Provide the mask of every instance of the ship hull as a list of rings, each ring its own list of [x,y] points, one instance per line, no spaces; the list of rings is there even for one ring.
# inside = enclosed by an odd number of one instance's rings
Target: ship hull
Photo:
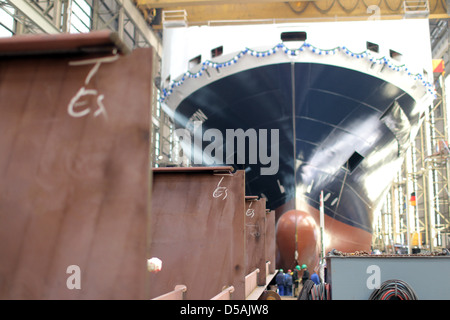
[[[320,244],[318,216],[320,191],[325,195],[324,201],[326,250],[333,248],[341,250],[370,250],[373,212],[388,187],[401,162],[406,140],[414,126],[418,125],[420,119],[416,101],[407,93],[393,84],[362,72],[336,66],[316,63],[278,63],[249,69],[230,75],[201,87],[183,99],[176,109],[174,118],[177,128],[190,128],[192,135],[191,156],[198,150],[204,152],[208,147],[210,151],[213,138],[205,139],[204,133],[209,129],[219,130],[225,138],[227,130],[255,131],[256,135],[266,129],[267,135],[258,136],[258,144],[266,138],[268,148],[267,153],[278,157],[276,170],[271,174],[263,175],[261,169],[269,166],[259,160],[256,164],[250,157],[252,140],[247,140],[245,155],[235,147],[233,157],[224,157],[226,146],[225,141],[221,151],[209,152],[212,157],[193,161],[198,165],[232,165],[237,169],[246,170],[246,194],[267,197],[267,207],[277,212],[277,238],[278,252],[277,267],[292,268],[298,263],[306,263],[317,265]],[[314,223],[309,223],[309,229],[297,225],[298,216],[308,215]],[[285,216],[289,212],[295,218]]]
[[[279,217],[277,221],[276,243],[277,245],[277,267],[284,269],[292,269],[297,265],[301,265],[306,264],[310,271],[318,271],[320,263],[321,251],[320,217],[319,210],[311,206],[304,204],[301,210],[285,210],[289,205],[277,208],[276,212]],[[366,251],[370,253],[372,240],[372,234],[365,230],[351,226],[333,218],[328,215],[324,215],[324,225],[326,229],[326,235],[325,244],[323,249],[325,253],[335,249],[344,252]]]

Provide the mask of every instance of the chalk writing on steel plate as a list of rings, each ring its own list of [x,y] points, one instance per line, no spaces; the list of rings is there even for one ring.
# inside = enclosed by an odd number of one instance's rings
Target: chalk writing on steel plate
[[[98,71],[102,63],[109,63],[118,60],[119,56],[118,55],[114,55],[105,57],[75,61],[69,62],[69,66],[79,66],[92,64],[94,65],[89,72],[84,82],[84,86],[82,86],[72,98],[68,105],[68,114],[73,117],[79,118],[87,115],[91,112],[91,108],[87,107],[88,102],[82,100],[83,97],[88,96],[96,96],[96,102],[97,108],[94,113],[94,118],[102,114],[107,118],[107,114],[106,109],[103,103],[104,95],[99,93],[96,89],[90,89],[86,88],[91,80]]]

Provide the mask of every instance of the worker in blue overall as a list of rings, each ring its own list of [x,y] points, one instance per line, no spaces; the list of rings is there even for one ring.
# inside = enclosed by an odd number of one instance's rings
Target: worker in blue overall
[[[276,282],[278,289],[278,293],[280,296],[284,296],[285,294],[285,280],[284,273],[283,269],[280,269],[276,277]]]
[[[288,296],[292,296],[292,288],[293,282],[292,271],[290,270],[289,269],[287,273],[285,273],[285,295]]]

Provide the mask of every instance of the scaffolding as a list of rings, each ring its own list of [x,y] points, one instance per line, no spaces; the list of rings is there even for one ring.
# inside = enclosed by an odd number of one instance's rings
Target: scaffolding
[[[124,43],[131,48],[144,47],[154,47],[160,56],[161,46],[160,39],[148,25],[152,21],[150,17],[145,18],[141,11],[139,11],[131,0],[14,0],[0,0],[0,14],[5,18],[8,14],[12,19],[5,19],[5,23],[2,22],[0,26],[4,35],[9,35],[33,33],[50,33],[69,32],[73,33],[86,32],[93,30],[107,29],[117,32]]]
[[[416,137],[407,152],[401,168],[394,180],[390,190],[387,194],[384,204],[374,220],[374,228],[373,247],[384,252],[395,253],[404,249],[402,253],[413,253],[421,251],[433,251],[450,247],[450,229],[449,194],[449,163],[450,151],[448,145],[448,125],[444,79],[443,75],[439,74],[436,78],[437,97],[423,115],[423,121]]]

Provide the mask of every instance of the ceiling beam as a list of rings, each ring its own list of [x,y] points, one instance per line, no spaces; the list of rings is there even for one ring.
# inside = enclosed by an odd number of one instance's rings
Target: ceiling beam
[[[384,19],[405,19],[404,0],[322,0],[289,2],[273,0],[260,1],[248,0],[239,1],[207,0],[135,0],[138,7],[142,9],[175,10],[185,10],[187,14],[187,25],[219,24],[240,23],[244,22],[267,23],[297,21],[363,20]],[[432,19],[450,18],[444,0],[428,0],[429,12],[427,18]],[[420,17],[420,14],[411,17]],[[153,25],[154,29],[159,27]]]
[[[283,3],[287,0],[242,0],[238,1],[222,0],[136,0],[137,5],[147,5],[152,8],[168,8],[179,7],[194,6],[213,5],[217,5],[237,3],[245,4],[248,3]],[[300,0],[303,1],[310,1],[308,0]]]

